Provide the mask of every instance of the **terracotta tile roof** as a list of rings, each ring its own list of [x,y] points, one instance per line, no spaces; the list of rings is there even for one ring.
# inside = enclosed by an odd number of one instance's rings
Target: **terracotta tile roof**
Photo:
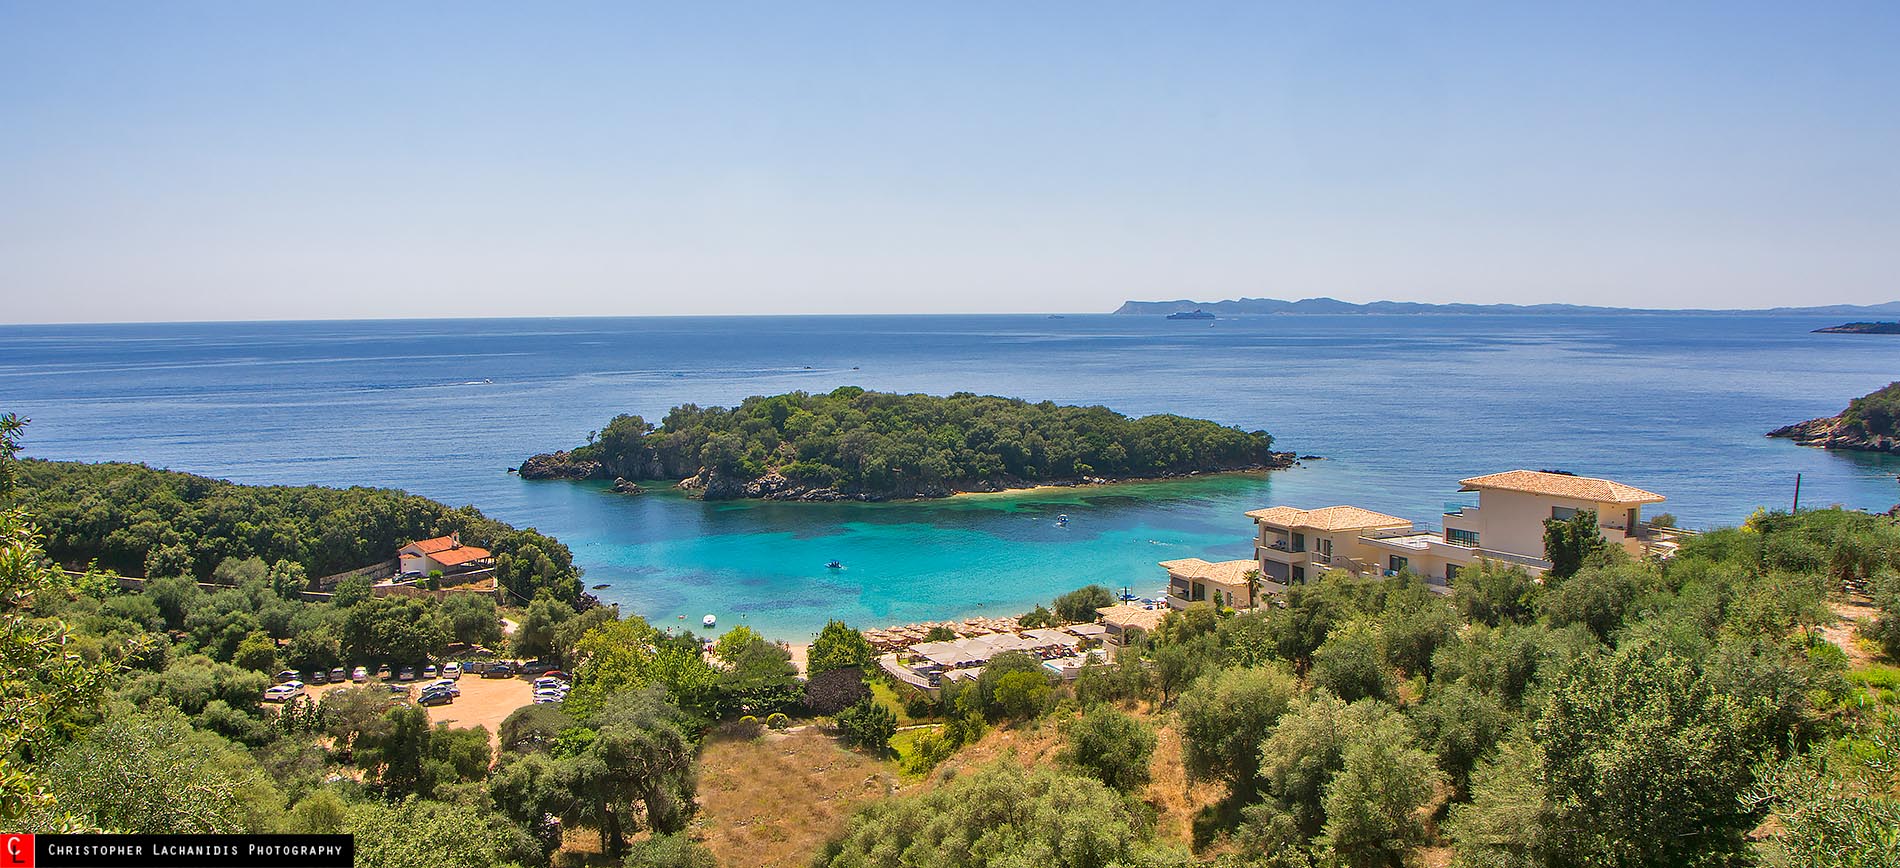
[[[455,536],[444,536],[425,540],[415,541],[404,547],[405,551],[413,548],[422,554],[432,554],[449,550],[460,544]]]
[[[1122,629],[1135,628],[1150,632],[1156,629],[1168,613],[1168,609],[1149,609],[1124,604],[1098,608],[1101,623],[1115,626]]]
[[[456,536],[445,536],[431,539],[413,542],[399,550],[401,554],[415,553],[425,555],[444,566],[454,566],[491,557],[491,553],[485,549],[460,543]]]
[[[1349,505],[1339,505],[1310,510],[1281,506],[1247,512],[1247,516],[1260,522],[1283,527],[1309,528],[1322,531],[1336,531],[1410,526],[1409,520]]]
[[[1244,587],[1246,583],[1245,573],[1259,569],[1259,564],[1251,560],[1239,560],[1211,563],[1199,558],[1189,558],[1162,562],[1158,564],[1173,575],[1236,587]]]
[[[1610,480],[1519,469],[1460,480],[1461,490],[1497,489],[1601,503],[1630,504],[1655,503],[1666,499],[1661,495]]]
[[[445,566],[455,566],[478,560],[489,558],[491,554],[487,549],[465,545],[459,548],[428,554],[429,559]]]

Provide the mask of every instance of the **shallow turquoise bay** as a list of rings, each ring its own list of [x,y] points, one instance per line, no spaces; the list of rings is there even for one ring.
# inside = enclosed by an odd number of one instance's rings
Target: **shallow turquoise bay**
[[[978,614],[1014,614],[1089,581],[1153,594],[1163,580],[1160,559],[1247,557],[1251,532],[1247,509],[1353,503],[1433,525],[1463,477],[1520,467],[1606,476],[1659,492],[1686,527],[1734,524],[1761,506],[1787,507],[1799,473],[1805,503],[1883,510],[1900,500],[1900,458],[1823,452],[1762,436],[1770,428],[1839,411],[1848,400],[1900,378],[1900,337],[1810,333],[1837,320],[1799,316],[1580,315],[1270,316],[1183,323],[1148,317],[1074,315],[1058,320],[1032,316],[635,318],[36,326],[0,326],[0,410],[31,416],[26,454],[54,459],[135,461],[244,482],[398,487],[554,534],[571,546],[600,598],[664,624],[695,625],[707,613],[789,640],[807,639],[831,617],[867,627]],[[580,443],[617,412],[657,419],[677,403],[729,404],[750,395],[843,386],[940,394],[968,391],[1109,407],[1129,414],[1177,413],[1274,433],[1280,448],[1327,457],[1284,472],[882,504],[700,503],[664,489],[629,498],[595,485],[525,481],[505,471],[533,453]]]

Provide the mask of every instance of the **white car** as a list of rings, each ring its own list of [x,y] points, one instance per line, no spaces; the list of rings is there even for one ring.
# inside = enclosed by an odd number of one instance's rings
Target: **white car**
[[[454,696],[460,696],[461,692],[456,682],[451,679],[443,678],[423,684],[422,689],[426,691],[428,690],[441,689],[449,691]]]
[[[442,667],[441,674],[443,678],[451,680],[457,680],[462,676],[463,672],[462,668],[458,662],[451,662],[446,664]]]
[[[291,683],[286,683],[273,686],[264,691],[263,699],[267,702],[284,702],[302,692],[301,685],[293,687]]]

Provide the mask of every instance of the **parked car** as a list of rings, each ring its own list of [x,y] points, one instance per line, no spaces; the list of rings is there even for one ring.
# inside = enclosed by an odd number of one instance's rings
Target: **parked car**
[[[537,695],[532,702],[535,704],[552,704],[562,701],[560,697],[552,695]]]
[[[328,674],[325,670],[317,669],[312,672],[310,678],[310,683],[315,684],[326,684],[328,681]]]
[[[405,666],[400,668],[397,675],[398,680],[404,682],[413,681],[415,678],[415,670],[413,666]]]
[[[392,695],[407,695],[409,692],[409,687],[405,685],[394,683],[389,683],[384,686]]]
[[[556,669],[544,673],[543,677],[558,679],[564,681],[570,680],[570,676],[563,671]]]
[[[385,664],[377,667],[375,671],[375,677],[379,679],[389,679],[392,674],[390,667]]]
[[[438,679],[423,686],[423,690],[427,691],[432,690],[446,690],[452,694],[459,697],[461,693],[459,686],[455,681],[447,679]]]
[[[442,677],[453,680],[458,679],[462,676],[463,670],[460,664],[456,662],[449,662],[443,666],[441,673]]]
[[[267,702],[285,702],[291,697],[297,695],[301,692],[301,687],[292,687],[288,684],[277,684],[265,690],[262,699]]]
[[[453,703],[455,697],[446,691],[425,691],[419,697],[417,701],[420,706],[433,706]]]
[[[352,681],[360,683],[366,681],[369,675],[367,668],[362,666],[357,666],[352,671],[350,677]]]
[[[518,671],[522,674],[531,675],[536,675],[555,670],[553,664],[537,660],[529,660],[521,664]]]
[[[301,679],[301,673],[295,670],[286,669],[277,673],[275,679],[278,683]]]
[[[482,674],[482,678],[510,678],[514,676],[513,668],[507,662],[498,662],[490,665]]]
[[[335,667],[330,670],[329,677],[330,681],[334,683],[340,683],[346,680],[346,670],[342,667]]]
[[[437,677],[437,666],[431,663],[424,666],[422,673],[423,679],[433,679]]]

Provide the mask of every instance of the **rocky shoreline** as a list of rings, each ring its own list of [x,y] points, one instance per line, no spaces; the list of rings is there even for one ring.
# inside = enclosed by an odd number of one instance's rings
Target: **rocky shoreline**
[[[750,479],[730,477],[702,469],[696,474],[677,481],[672,487],[696,497],[709,500],[751,499],[812,502],[858,501],[863,502],[945,498],[961,493],[989,493],[1045,487],[1070,487],[1186,478],[1213,473],[1275,470],[1294,466],[1299,460],[1319,457],[1273,452],[1273,463],[1215,468],[1136,478],[1092,476],[1058,479],[1029,480],[1003,477],[886,491],[867,492],[817,486],[796,482],[775,471]],[[610,471],[601,461],[575,458],[569,450],[534,455],[514,469],[524,480],[612,481],[615,493],[638,494],[645,490],[635,482]]]
[[[1792,439],[1799,445],[1834,450],[1862,451],[1900,454],[1900,438],[1871,434],[1858,425],[1849,424],[1840,416],[1813,419],[1782,427],[1768,433],[1767,437]]]

